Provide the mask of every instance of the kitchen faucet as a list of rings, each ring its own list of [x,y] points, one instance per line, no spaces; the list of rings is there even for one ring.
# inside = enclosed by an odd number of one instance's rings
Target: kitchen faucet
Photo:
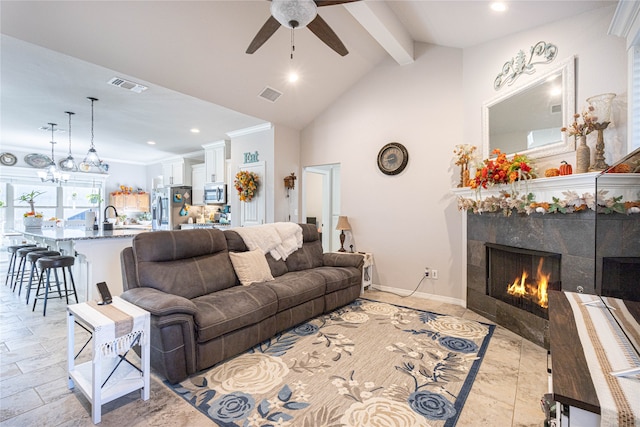
[[[116,219],[118,215],[116,208],[112,205],[107,205],[104,210],[104,215],[103,230],[105,231],[109,230],[113,230],[113,224],[107,221],[107,212],[108,208],[112,208],[114,212]]]

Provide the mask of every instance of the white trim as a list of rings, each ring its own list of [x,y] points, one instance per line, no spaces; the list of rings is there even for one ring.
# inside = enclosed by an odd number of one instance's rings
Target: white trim
[[[412,298],[413,297],[430,300],[461,306],[466,308],[466,304],[465,301],[460,299],[422,292],[416,292],[412,294]],[[373,284],[371,286],[372,289],[384,292],[388,292],[397,294],[401,296],[407,296],[413,292],[409,290]],[[367,298],[366,291],[361,297]]]
[[[225,134],[231,138],[234,138],[264,131],[272,129],[273,127],[272,123],[268,122],[266,123],[246,128],[228,132]]]
[[[625,38],[627,41],[627,49],[634,45],[640,43],[640,2],[636,1],[619,1],[607,34],[609,34]]]

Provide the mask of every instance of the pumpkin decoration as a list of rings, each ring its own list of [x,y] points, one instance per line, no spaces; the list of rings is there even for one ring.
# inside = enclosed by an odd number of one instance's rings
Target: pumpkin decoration
[[[560,166],[559,169],[559,175],[563,176],[566,175],[571,175],[572,173],[572,166],[565,161],[562,161]]]
[[[608,171],[611,173],[630,173],[631,171],[631,167],[627,164],[623,163],[613,167]]]
[[[560,170],[556,168],[550,168],[545,171],[545,177],[550,177],[559,176],[560,174]]]

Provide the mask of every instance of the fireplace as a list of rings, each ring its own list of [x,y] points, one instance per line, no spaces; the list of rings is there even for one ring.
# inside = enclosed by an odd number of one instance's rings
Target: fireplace
[[[485,242],[487,266],[486,270],[487,286],[487,295],[502,301],[519,309],[526,311],[544,319],[548,319],[547,309],[548,305],[547,290],[561,290],[561,254],[488,243]]]

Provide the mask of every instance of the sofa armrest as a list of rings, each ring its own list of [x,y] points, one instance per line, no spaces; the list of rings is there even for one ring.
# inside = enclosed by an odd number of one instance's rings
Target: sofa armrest
[[[123,292],[119,297],[148,311],[153,315],[160,316],[164,316],[172,314],[181,313],[195,315],[197,311],[195,304],[186,298],[176,295],[170,294],[151,288],[134,288]]]
[[[364,256],[360,254],[344,253],[330,253],[323,253],[323,266],[340,267],[356,267],[354,268],[362,269],[364,262]]]

